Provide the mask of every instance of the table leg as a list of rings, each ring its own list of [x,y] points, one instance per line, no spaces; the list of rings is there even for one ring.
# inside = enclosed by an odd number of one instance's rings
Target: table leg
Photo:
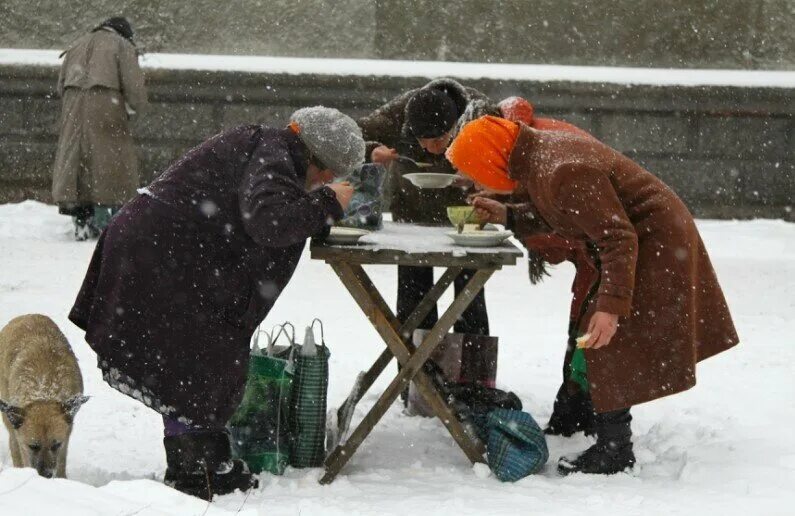
[[[459,275],[463,271],[463,267],[449,267],[441,277],[427,293],[423,299],[415,308],[400,328],[400,334],[406,342],[411,343],[412,334],[422,322],[430,311],[435,307],[439,299]],[[375,290],[368,278],[368,289]]]
[[[413,311],[407,319],[400,327],[399,334],[412,352],[414,347],[411,343],[411,336],[418,326],[432,309],[443,294],[464,269],[460,267],[450,267],[428,292],[423,300]],[[394,356],[391,350],[387,347],[363,377],[356,403],[360,401]],[[354,269],[353,271],[368,291],[377,291],[369,278],[360,266],[360,272]],[[398,322],[392,317],[392,326]]]
[[[421,369],[435,348],[487,281],[495,269],[486,269],[478,271],[442,316],[415,353],[411,354],[401,337],[391,311],[369,281],[361,267],[339,262],[331,264],[355,299],[402,364],[402,368],[344,445],[338,446],[326,460],[326,472],[320,483],[330,483],[360,445],[408,383],[415,375],[420,392],[471,461],[483,461],[483,449],[471,439],[428,377]]]
[[[349,288],[355,299],[364,301],[368,306],[359,304],[365,312],[380,312],[385,318],[388,324],[374,324],[377,330],[402,365],[411,357],[415,350],[410,340],[400,338],[405,335],[406,323],[401,327],[401,331],[395,334],[394,329],[398,326],[399,322],[362,267],[355,265],[347,265],[348,271],[338,271],[338,274],[352,274],[351,285],[359,285],[363,288],[357,293]],[[465,453],[472,462],[481,462],[485,451],[479,442],[468,438],[464,429],[447,403],[437,390],[436,386],[427,376],[421,368],[414,379],[420,394],[443,423]],[[465,288],[475,287],[472,299],[482,289],[484,284],[496,269],[489,269],[483,272],[488,275],[482,278],[483,283],[477,286],[471,280]],[[451,274],[444,274],[439,283],[444,283],[444,278],[450,278],[446,286],[461,272],[461,268],[452,268]],[[416,325],[423,320],[426,314],[414,312],[411,316],[418,315],[414,320]],[[438,300],[445,289],[428,291],[432,295]],[[471,301],[471,298],[453,318],[453,324]],[[442,339],[452,324],[449,324],[441,333]],[[369,303],[375,305],[370,308]],[[411,333],[416,328],[411,328]]]

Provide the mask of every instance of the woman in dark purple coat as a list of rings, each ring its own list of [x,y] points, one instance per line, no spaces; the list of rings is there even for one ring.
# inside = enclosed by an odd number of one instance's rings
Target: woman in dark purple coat
[[[316,107],[295,112],[287,129],[245,125],[214,136],[185,155],[120,211],[100,238],[70,319],[86,332],[86,340],[96,352],[104,380],[112,386],[164,415],[167,463],[166,482],[180,490],[203,498],[253,486],[254,482],[244,463],[230,460],[230,444],[224,426],[239,403],[246,377],[250,336],[267,314],[294,272],[307,238],[327,234],[330,224],[341,217],[353,191],[347,183],[327,184],[363,162],[365,145],[355,121],[335,109]]]

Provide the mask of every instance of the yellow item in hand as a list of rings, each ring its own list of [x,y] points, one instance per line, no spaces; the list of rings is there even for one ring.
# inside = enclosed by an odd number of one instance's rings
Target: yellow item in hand
[[[576,339],[576,346],[579,350],[580,349],[584,348],[586,343],[588,342],[591,337],[591,336],[590,332]]]

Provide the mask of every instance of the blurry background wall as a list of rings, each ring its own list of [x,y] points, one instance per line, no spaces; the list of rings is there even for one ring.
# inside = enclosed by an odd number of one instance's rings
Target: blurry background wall
[[[147,51],[391,58],[649,66],[795,69],[795,0],[647,1],[611,1],[557,0],[436,2],[384,0],[290,1],[207,1],[101,0],[64,3],[53,0],[0,0],[0,48],[61,48],[106,16],[122,12],[131,18]],[[792,87],[633,86],[577,82],[506,81],[482,79],[462,81],[498,99],[517,94],[534,102],[540,115],[570,120],[649,168],[675,189],[696,215],[704,217],[769,217],[795,220],[792,207],[795,190],[795,91]],[[151,107],[134,125],[142,163],[142,183],[146,183],[189,148],[216,132],[240,123],[284,124],[294,108],[321,103],[357,115],[364,114],[404,90],[425,84],[428,78],[359,77],[146,69]],[[30,198],[47,201],[61,108],[55,92],[57,66],[0,65],[0,203]]]
[[[437,0],[133,0],[1,0],[0,5],[0,47],[29,48],[61,48],[106,16],[122,13],[132,19],[146,50],[154,52],[369,58],[658,67],[697,67],[757,69],[795,69],[795,0],[461,0],[444,2]]]

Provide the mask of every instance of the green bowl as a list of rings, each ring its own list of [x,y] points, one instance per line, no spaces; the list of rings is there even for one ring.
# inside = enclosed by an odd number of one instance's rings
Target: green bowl
[[[466,220],[466,225],[478,225],[481,221],[477,215],[470,216],[474,209],[472,206],[451,206],[447,208],[447,214],[448,218],[453,225],[456,226],[462,221]]]

